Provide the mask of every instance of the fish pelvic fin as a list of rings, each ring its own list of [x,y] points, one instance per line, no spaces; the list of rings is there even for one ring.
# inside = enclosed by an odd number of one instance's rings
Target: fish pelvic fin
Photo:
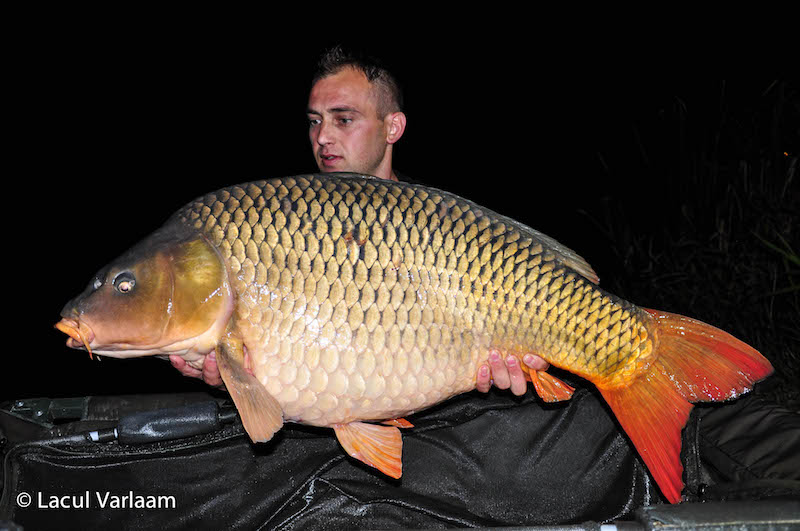
[[[683,487],[681,458],[681,432],[687,421],[694,402],[733,399],[750,390],[754,383],[771,374],[773,370],[769,361],[753,348],[729,334],[710,325],[682,316],[654,310],[642,309],[652,316],[658,341],[653,361],[644,372],[626,386],[607,388],[598,383],[598,388],[650,471],[665,497],[672,503],[680,502]]]
[[[398,427],[373,424],[362,422],[353,422],[333,426],[338,440],[347,453],[352,457],[379,470],[390,477],[398,479],[402,476],[402,437]]]
[[[283,413],[280,405],[255,376],[247,371],[244,366],[244,346],[240,339],[227,336],[217,346],[217,362],[222,379],[235,404],[245,429],[253,442],[267,442],[283,426]]]

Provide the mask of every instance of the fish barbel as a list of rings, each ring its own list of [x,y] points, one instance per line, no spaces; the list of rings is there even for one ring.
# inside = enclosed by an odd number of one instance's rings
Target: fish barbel
[[[401,417],[475,388],[477,367],[494,348],[505,356],[532,353],[595,384],[671,503],[681,500],[680,434],[694,402],[733,399],[773,371],[770,363],[750,346],[709,325],[674,314],[640,308],[598,288],[596,273],[578,254],[537,231],[452,194],[429,187],[348,174],[324,174],[271,179],[228,187],[201,197],[177,211],[164,226],[98,273],[81,295],[66,305],[57,327],[69,335],[67,345],[114,358],[177,353],[196,366],[214,349],[222,377],[252,441],[268,441],[285,421],[332,427],[347,453],[393,477],[401,477],[401,428],[411,425]],[[571,388],[544,372],[528,371],[528,377],[545,400],[569,399]]]

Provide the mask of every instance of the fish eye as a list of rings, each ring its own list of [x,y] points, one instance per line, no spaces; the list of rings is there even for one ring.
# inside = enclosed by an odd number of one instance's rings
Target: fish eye
[[[135,285],[135,276],[130,272],[127,271],[119,273],[114,279],[113,284],[117,291],[124,294],[128,293],[132,291]]]

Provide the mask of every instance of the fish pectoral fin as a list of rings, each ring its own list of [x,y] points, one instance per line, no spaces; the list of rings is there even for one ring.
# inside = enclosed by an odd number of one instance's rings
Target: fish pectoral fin
[[[216,359],[222,379],[235,404],[245,429],[253,442],[267,442],[283,426],[283,414],[281,406],[277,401],[256,378],[244,368],[244,350],[242,342],[237,339],[227,338],[218,343]]]
[[[348,424],[336,425],[333,428],[341,445],[350,456],[378,469],[385,474],[396,479],[400,478],[402,474],[402,435],[397,427],[372,424],[361,422],[353,422]]]
[[[537,393],[542,400],[549,403],[572,399],[571,398],[574,392],[574,388],[545,371],[535,371],[531,370],[528,375]]]
[[[394,419],[388,419],[381,422],[381,424],[389,426],[394,426],[400,428],[412,428],[415,426],[405,418],[396,418]]]

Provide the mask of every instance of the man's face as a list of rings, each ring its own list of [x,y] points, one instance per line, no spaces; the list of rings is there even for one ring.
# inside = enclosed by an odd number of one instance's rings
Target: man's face
[[[364,74],[352,68],[344,68],[339,72],[318,81],[312,88],[308,103],[309,135],[313,152],[318,166],[321,172],[349,171],[385,177],[380,173],[391,173],[391,157],[387,155],[387,122],[378,117],[376,97],[369,82]]]

